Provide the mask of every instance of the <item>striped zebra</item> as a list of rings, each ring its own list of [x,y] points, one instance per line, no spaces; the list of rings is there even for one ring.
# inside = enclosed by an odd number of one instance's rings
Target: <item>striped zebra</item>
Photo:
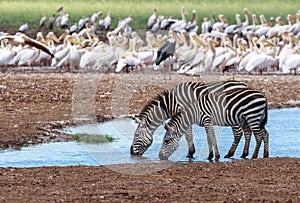
[[[177,85],[169,91],[165,91],[161,94],[154,98],[146,105],[135,119],[138,124],[138,126],[135,132],[132,144],[130,150],[131,155],[137,155],[141,156],[148,148],[152,144],[154,131],[168,119],[185,109],[191,109],[191,105],[198,101],[199,96],[211,92],[216,92],[229,91],[234,89],[247,88],[247,84],[237,81],[227,81],[225,82],[199,83],[200,82],[184,82]],[[187,157],[192,158],[195,151],[192,132],[192,124],[186,129],[185,134],[189,151]],[[245,133],[246,143],[244,149],[243,157],[247,157],[250,140],[251,132],[249,132],[246,127],[244,131]],[[239,137],[238,141],[242,135],[242,129],[238,128],[232,128],[233,130],[234,137]],[[234,142],[228,154],[228,157],[232,156],[234,153],[238,143]]]
[[[208,159],[213,159],[213,147],[215,151],[215,158],[217,161],[220,157],[214,132],[213,125],[224,126],[230,126],[233,128],[244,128],[246,126],[254,133],[256,140],[256,146],[252,158],[257,158],[262,139],[264,142],[264,157],[268,157],[268,139],[269,135],[265,127],[267,120],[267,101],[265,95],[258,91],[250,89],[238,89],[229,91],[210,93],[202,95],[197,102],[189,107],[193,108],[188,111],[182,111],[172,117],[168,123],[164,126],[167,131],[164,137],[162,146],[159,155],[160,159],[168,159],[177,148],[179,144],[179,140],[191,124],[197,124],[205,127],[209,146],[209,155]],[[233,142],[237,142],[240,140],[236,140]]]

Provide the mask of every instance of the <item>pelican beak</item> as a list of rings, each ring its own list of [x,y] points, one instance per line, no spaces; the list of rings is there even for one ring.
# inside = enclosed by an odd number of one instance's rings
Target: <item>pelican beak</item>
[[[236,52],[236,49],[231,46],[230,44],[228,44],[224,45],[233,51]]]
[[[275,44],[267,40],[264,40],[263,42],[264,46],[275,46]]]
[[[189,34],[187,32],[183,32],[183,36],[188,37],[189,37]]]
[[[97,38],[96,34],[93,32],[91,32],[89,33],[92,38]]]
[[[300,43],[299,42],[299,41],[296,37],[292,36],[291,39],[291,41],[295,43],[296,44]]]
[[[58,41],[63,41],[67,35],[67,33],[65,32],[61,35],[60,36],[58,39]]]
[[[215,40],[212,40],[211,42],[213,46],[218,46],[219,44],[219,42]]]
[[[192,40],[194,40],[198,46],[205,46],[205,43],[199,38],[195,36],[192,36]]]
[[[49,35],[49,38],[53,40],[54,42],[59,43],[60,43],[60,40],[56,37],[54,33],[53,33]]]

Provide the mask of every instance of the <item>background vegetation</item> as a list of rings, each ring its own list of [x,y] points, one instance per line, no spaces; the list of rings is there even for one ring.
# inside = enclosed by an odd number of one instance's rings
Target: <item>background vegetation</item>
[[[17,0],[1,1],[0,2],[0,11],[1,15],[0,20],[0,25],[1,31],[7,31],[5,29],[12,32],[17,30],[21,24],[28,23],[31,29],[36,29],[42,16],[46,15],[49,17],[53,14],[59,15],[56,11],[60,5],[64,5],[65,11],[69,13],[71,18],[70,26],[76,22],[83,16],[91,16],[94,12],[103,11],[103,19],[107,12],[107,11],[111,11],[112,23],[112,29],[118,24],[118,16],[127,17],[131,15],[135,17],[131,25],[135,30],[144,29],[148,18],[152,13],[152,9],[156,7],[160,15],[171,16],[175,18],[180,18],[180,7],[185,6],[189,13],[188,20],[191,16],[192,10],[196,10],[199,25],[201,23],[204,17],[209,17],[213,14],[223,14],[233,23],[235,23],[235,14],[238,13],[242,14],[243,8],[247,8],[258,16],[263,13],[267,18],[281,16],[286,20],[286,15],[289,13],[294,15],[300,8],[300,0],[287,0],[283,1],[279,0],[201,0],[150,0],[146,1],[140,0],[92,0],[88,1],[76,0]]]

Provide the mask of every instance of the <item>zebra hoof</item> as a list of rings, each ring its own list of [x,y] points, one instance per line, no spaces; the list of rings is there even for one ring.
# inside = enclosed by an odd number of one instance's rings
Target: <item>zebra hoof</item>
[[[212,151],[211,153],[210,151],[208,158],[208,160],[212,160],[214,156]]]
[[[194,155],[188,154],[186,157],[186,158],[191,159],[196,159],[192,156]]]
[[[246,158],[248,155],[248,153],[244,153],[239,157],[245,159],[246,159]]]
[[[230,154],[228,154],[223,157],[225,158],[231,158],[233,156]]]
[[[264,158],[268,158],[269,156],[269,154],[267,152],[265,155],[264,153]]]

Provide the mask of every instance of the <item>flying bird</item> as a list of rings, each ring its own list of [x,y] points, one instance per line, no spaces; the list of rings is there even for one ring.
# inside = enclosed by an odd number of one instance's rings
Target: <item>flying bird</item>
[[[29,37],[24,34],[20,34],[22,33],[14,35],[2,36],[0,37],[0,41],[5,40],[3,39],[8,39],[8,42],[20,44],[27,44],[34,47],[39,49],[45,52],[51,56],[52,57],[54,57],[54,55],[52,54],[47,46],[41,42],[40,42]]]

